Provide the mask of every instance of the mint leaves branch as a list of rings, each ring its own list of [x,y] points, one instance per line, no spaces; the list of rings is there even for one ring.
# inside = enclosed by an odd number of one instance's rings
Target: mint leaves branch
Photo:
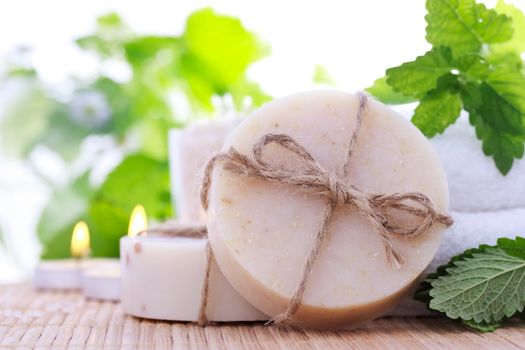
[[[454,257],[446,264],[439,267],[435,273],[429,275],[417,292],[415,298],[422,301],[426,302],[431,309],[445,313],[450,318],[462,320],[464,324],[476,330],[484,332],[493,331],[500,326],[507,319],[522,313],[525,306],[525,238],[518,237],[514,240],[505,238],[500,238],[495,246],[483,245],[477,248],[470,249],[459,255]]]
[[[411,99],[420,101],[412,121],[426,136],[431,137],[443,132],[456,121],[463,108],[470,114],[470,122],[475,127],[477,136],[482,142],[482,149],[487,156],[492,156],[498,169],[503,174],[510,172],[514,159],[523,157],[523,144],[525,140],[525,76],[520,55],[525,49],[523,43],[514,39],[525,34],[525,17],[522,12],[500,0],[495,10],[490,10],[472,0],[427,0],[427,41],[433,45],[432,49],[414,60],[386,70],[386,79],[378,79],[368,91],[383,102],[393,104],[405,102]],[[500,15],[496,10],[506,13]]]

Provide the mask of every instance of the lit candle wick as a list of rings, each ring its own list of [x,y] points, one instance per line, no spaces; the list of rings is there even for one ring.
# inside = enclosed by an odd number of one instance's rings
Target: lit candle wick
[[[130,219],[128,231],[128,236],[133,237],[146,230],[148,225],[147,222],[147,218],[145,210],[142,205],[136,205],[133,210]]]
[[[76,258],[79,259],[89,254],[90,248],[90,240],[89,229],[87,225],[84,221],[80,221],[74,226],[71,242],[71,255]]]

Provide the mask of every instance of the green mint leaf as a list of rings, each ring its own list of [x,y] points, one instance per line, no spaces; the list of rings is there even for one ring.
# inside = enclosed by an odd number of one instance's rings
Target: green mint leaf
[[[494,66],[507,67],[514,71],[523,73],[523,69],[524,63],[522,59],[520,54],[515,52],[491,52],[486,55],[486,59],[490,64]]]
[[[494,69],[494,70],[489,76],[486,82],[498,95],[520,114],[525,115],[525,75],[522,73],[505,66],[501,66]]]
[[[512,38],[513,34],[512,21],[509,17],[502,15],[491,9],[487,9],[484,4],[475,4],[474,11],[470,14],[477,16],[475,25],[474,26],[475,31],[480,35],[484,43],[500,43],[508,41]]]
[[[490,246],[486,245],[482,245],[477,248],[473,248],[469,249],[462,253],[452,257],[447,263],[438,267],[436,271],[428,275],[424,281],[420,285],[414,296],[415,299],[426,303],[427,305],[431,299],[429,293],[432,288],[432,282],[437,279],[441,276],[445,276],[447,274],[447,270],[455,266],[455,262],[462,260],[466,258],[471,258],[474,253],[478,253],[483,251]]]
[[[479,322],[475,322],[474,320],[462,320],[463,324],[479,332],[485,333],[489,332],[493,332],[500,327],[501,327],[502,323],[503,322],[487,322],[483,321]]]
[[[450,275],[450,271],[455,268],[458,261],[464,261],[468,259],[475,259],[474,255],[485,252],[487,250],[498,248],[510,256],[516,257],[525,261],[525,238],[519,237],[515,239],[503,238],[498,239],[496,246],[482,245],[477,248],[469,249],[462,253],[451,258],[448,263],[439,266],[435,272],[428,275],[426,279],[421,284],[414,297],[415,299],[423,302],[428,305],[432,299],[430,292],[433,288],[432,283],[441,277]],[[478,322],[473,319],[466,320],[460,319],[465,325],[479,332],[491,332],[501,326],[503,319],[489,322],[483,321]],[[520,313],[516,316],[523,317],[524,313]]]
[[[427,94],[426,96],[422,98],[420,103],[416,109],[412,121],[427,137],[432,137],[439,133],[442,133],[447,127],[455,122],[459,116],[462,108],[462,101],[460,95],[447,90],[436,90]]]
[[[525,260],[525,238],[519,236],[514,239],[504,238],[499,238],[497,242],[497,246],[503,250],[508,254],[515,257],[520,258]]]
[[[520,54],[525,51],[525,17],[524,13],[513,5],[505,3],[503,0],[499,0],[495,8],[498,13],[506,15],[512,19],[512,26],[514,34],[511,39],[503,43],[499,43],[490,45],[490,51],[495,54],[512,53],[516,53]]]
[[[525,303],[525,260],[508,254],[500,248],[486,248],[483,252],[473,253],[471,258],[467,258],[454,262],[455,266],[447,270],[447,275],[439,277],[431,283],[432,287],[429,294],[432,298],[429,305],[431,309],[443,312],[451,319],[473,320],[477,323],[483,322],[492,323],[514,315],[523,310]]]
[[[395,105],[408,103],[418,101],[415,98],[408,96],[402,94],[394,91],[392,87],[387,83],[386,77],[382,77],[374,81],[373,85],[365,89],[366,91],[380,101],[387,104]]]
[[[478,54],[465,54],[454,58],[454,64],[459,70],[462,74],[469,78],[473,80],[483,80],[487,78],[490,73],[490,66],[484,57]]]
[[[514,158],[519,159],[523,157],[524,148],[523,143],[523,139],[520,139],[493,131],[488,134],[487,138],[483,140],[483,150],[485,154],[493,156],[496,166],[504,176],[508,173],[512,167]]]
[[[484,43],[501,43],[510,40],[513,33],[512,22],[510,18],[504,15],[499,14],[493,10],[489,10],[482,4],[478,4],[473,0],[427,0],[426,5],[428,12],[426,19],[427,23],[426,36],[428,42],[435,46],[443,45],[452,48],[454,54],[467,53],[478,53]]]
[[[525,132],[525,127],[523,124],[523,116],[521,112],[505,99],[503,95],[498,93],[493,87],[485,83],[480,85],[480,91],[482,99],[481,105],[476,110],[479,115],[490,127],[495,129],[498,131],[514,135],[523,135]],[[511,98],[515,98],[512,95]]]
[[[476,130],[476,135],[482,142],[482,148],[485,155],[492,156],[499,171],[505,176],[512,168],[513,160],[522,158],[524,152],[523,137],[520,137],[507,134],[491,127],[478,115],[471,112],[469,120]]]
[[[386,73],[387,77],[386,81],[395,91],[407,96],[414,97],[420,99],[428,92],[436,88],[439,79],[450,72],[453,68],[451,64],[452,58],[450,49],[443,47],[435,48],[421,56],[417,57],[415,61],[403,63],[401,66],[387,69]]]
[[[525,134],[525,78],[521,73],[504,66],[499,66],[494,68],[481,84],[471,82],[464,85],[461,92],[465,109],[470,112],[470,122],[475,127],[477,136],[482,142],[482,147],[485,154],[493,157],[496,165],[502,174],[507,174],[511,169],[514,159],[523,158]]]

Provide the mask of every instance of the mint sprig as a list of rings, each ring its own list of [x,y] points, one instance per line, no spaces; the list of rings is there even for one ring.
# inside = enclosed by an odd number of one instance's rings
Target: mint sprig
[[[499,14],[493,10],[488,10],[484,4],[478,4],[473,0],[427,0],[426,5],[428,13],[425,18],[427,22],[427,33],[426,38],[428,42],[436,46],[443,45],[452,48],[455,54],[479,52],[483,45],[489,43],[500,43],[505,42],[511,39],[513,34],[512,24],[507,16]]]
[[[500,0],[495,9],[489,9],[473,0],[427,0],[426,39],[433,46],[431,50],[409,62],[387,69],[385,78],[379,79],[367,91],[385,103],[396,104],[412,100],[420,101],[412,121],[428,138],[442,133],[457,120],[462,109],[468,111],[470,122],[476,130],[477,137],[481,140],[484,153],[493,158],[498,169],[504,175],[510,172],[514,159],[523,158],[525,137],[525,70],[521,55],[525,50],[525,16],[520,10]]]
[[[459,255],[454,257],[446,264],[439,267],[435,273],[429,275],[415,295],[416,299],[426,302],[430,309],[444,313],[447,317],[460,320],[468,326],[479,331],[486,332],[492,331],[499,327],[507,319],[522,313],[525,306],[525,238],[518,237],[514,240],[505,238],[500,238],[495,246],[483,245],[477,248],[470,249]]]

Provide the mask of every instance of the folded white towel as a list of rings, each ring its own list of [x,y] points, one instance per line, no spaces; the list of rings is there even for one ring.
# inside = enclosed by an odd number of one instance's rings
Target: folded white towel
[[[477,247],[482,244],[495,244],[497,239],[501,237],[514,238],[517,236],[525,236],[525,208],[506,210],[491,212],[467,213],[451,212],[455,222],[453,226],[444,233],[442,243],[435,257],[425,272],[423,277],[430,273],[435,271],[437,267],[448,262],[451,257],[461,253],[467,249]],[[402,303],[389,313],[389,315],[402,316],[428,315],[429,313],[424,304],[413,300],[413,295],[408,295]]]
[[[430,140],[440,157],[448,177],[450,193],[450,203],[452,211],[472,212],[479,211],[490,211],[514,208],[525,207],[525,159],[515,160],[511,170],[505,177],[498,171],[492,158],[485,156],[481,148],[481,143],[476,137],[473,127],[469,125],[466,116],[462,116],[455,124],[448,128],[444,134],[436,136]]]

